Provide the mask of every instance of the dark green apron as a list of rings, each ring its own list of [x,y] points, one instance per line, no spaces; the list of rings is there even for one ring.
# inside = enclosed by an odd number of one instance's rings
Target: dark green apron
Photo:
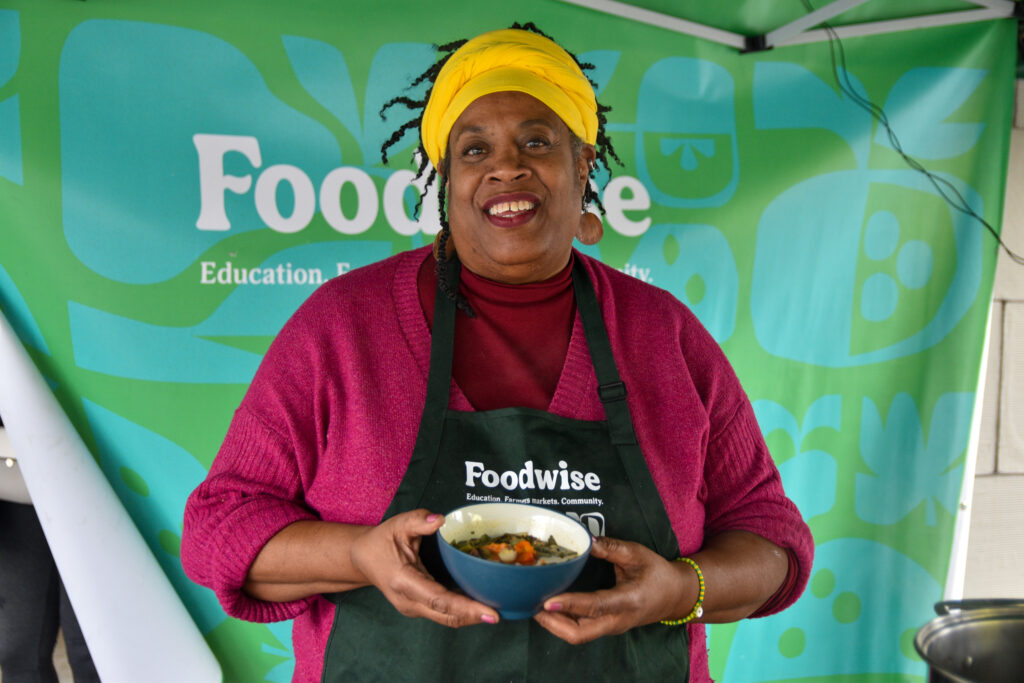
[[[437,289],[427,396],[417,440],[408,469],[384,518],[421,507],[440,513],[478,502],[528,502],[564,512],[582,521],[595,534],[638,542],[671,559],[679,555],[675,534],[640,450],[593,287],[578,258],[572,274],[576,297],[605,410],[606,421],[573,420],[526,407],[472,412],[448,410],[455,317],[455,304]],[[425,619],[411,619],[400,615],[374,586],[360,589],[326,596],[338,605],[325,655],[323,681],[544,681],[578,677],[587,680],[688,680],[689,664],[687,628],[651,624],[575,647],[551,635],[532,619],[509,621],[451,629]],[[614,585],[613,566],[592,557],[570,591],[588,591]],[[439,558],[434,536],[424,538],[420,553],[426,567],[443,585],[453,585]],[[453,288],[458,283],[458,262],[448,271]]]

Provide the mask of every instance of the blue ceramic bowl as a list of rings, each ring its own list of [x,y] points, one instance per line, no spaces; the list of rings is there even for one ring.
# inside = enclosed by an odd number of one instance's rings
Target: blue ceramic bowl
[[[544,600],[566,590],[579,574],[590,554],[591,534],[577,521],[561,513],[533,505],[509,503],[482,503],[459,508],[446,515],[445,523],[436,533],[443,562],[456,583],[471,597],[498,610],[503,619],[529,619],[542,608]],[[488,561],[465,553],[452,546],[451,542],[485,534],[497,536],[505,533],[522,533],[543,539],[553,536],[559,545],[578,552],[578,556],[570,560],[554,564],[527,566]]]

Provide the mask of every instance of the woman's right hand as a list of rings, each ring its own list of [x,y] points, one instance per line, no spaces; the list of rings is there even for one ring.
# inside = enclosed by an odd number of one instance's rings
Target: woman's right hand
[[[430,576],[421,562],[418,553],[422,537],[434,533],[444,522],[443,516],[419,509],[397,515],[376,526],[366,526],[314,520],[301,520],[286,526],[266,543],[249,568],[243,591],[255,599],[274,602],[294,601],[325,593],[342,592],[372,585],[377,587],[402,615],[427,618],[445,626],[458,627],[481,623],[497,623],[498,615],[495,610],[460,594],[447,590]]]
[[[447,590],[430,576],[419,558],[419,549],[422,537],[436,532],[444,523],[444,517],[421,508],[394,516],[374,527],[369,527],[350,544],[350,557],[352,566],[381,591],[387,600],[402,614],[408,617],[422,617],[452,628],[482,623],[496,623],[500,617],[495,610],[464,595]]]

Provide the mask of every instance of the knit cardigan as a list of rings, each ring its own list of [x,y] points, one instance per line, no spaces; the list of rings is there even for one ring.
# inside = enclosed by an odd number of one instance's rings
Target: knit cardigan
[[[248,569],[265,543],[286,525],[306,518],[373,526],[379,523],[400,483],[413,450],[425,397],[431,339],[415,281],[426,252],[419,248],[339,276],[322,285],[289,320],[270,347],[234,417],[207,478],[191,495],[186,506],[181,557],[185,571],[195,581],[214,590],[227,614],[256,623],[294,619],[295,681],[318,681],[335,606],[320,596],[284,603],[260,602],[241,591]],[[707,535],[726,530],[747,530],[791,551],[799,571],[791,592],[774,600],[774,612],[794,602],[808,582],[814,542],[796,507],[786,496],[748,400],[724,354],[689,309],[668,293],[577,253],[593,281],[641,448],[684,555],[700,550]],[[548,412],[579,420],[603,420],[604,414],[580,318],[577,313],[563,370]],[[703,624],[689,624],[692,682],[710,681]],[[449,408],[464,411],[474,409],[453,381]]]

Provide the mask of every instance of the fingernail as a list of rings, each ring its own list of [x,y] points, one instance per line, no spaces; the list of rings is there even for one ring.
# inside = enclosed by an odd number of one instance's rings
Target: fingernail
[[[430,514],[426,519],[427,522],[433,522],[438,519],[441,515],[434,513]]]
[[[562,604],[557,602],[549,603],[549,604],[545,605],[545,610],[554,612],[555,611],[560,611],[562,608]]]
[[[486,623],[493,624],[497,623],[497,619],[493,616],[489,614],[485,614],[481,615],[481,621]]]

